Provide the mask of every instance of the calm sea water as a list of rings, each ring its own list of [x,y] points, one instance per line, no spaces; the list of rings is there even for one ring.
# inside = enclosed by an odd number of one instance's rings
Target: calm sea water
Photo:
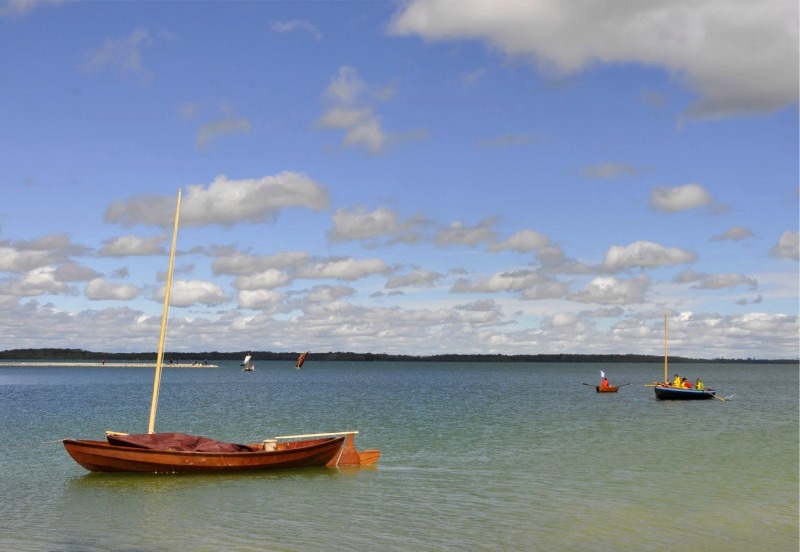
[[[699,551],[798,551],[798,365],[743,365],[675,364],[670,368],[692,379],[699,376],[729,401],[661,402],[645,384],[663,376],[660,364],[492,364],[339,363],[311,361],[300,371],[288,363],[258,363],[255,373],[242,373],[234,361],[215,369],[165,369],[155,430],[197,433],[224,440],[250,442],[277,435],[359,429],[358,448],[379,448],[383,455],[377,467],[339,470],[312,469],[237,475],[171,475],[89,474],[65,453],[61,438],[102,438],[104,430],[146,432],[153,372],[142,368],[0,368],[0,551],[150,552],[193,551],[610,551],[688,550]],[[614,383],[630,383],[615,394],[600,395],[581,383],[597,383],[602,368]]]

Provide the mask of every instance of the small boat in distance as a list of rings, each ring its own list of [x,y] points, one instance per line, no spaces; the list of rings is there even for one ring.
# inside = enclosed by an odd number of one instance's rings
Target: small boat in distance
[[[310,352],[306,351],[302,353],[298,357],[295,368],[300,369],[303,365],[309,353]]]
[[[92,472],[200,473],[234,472],[320,466],[332,467],[369,465],[378,462],[380,450],[357,451],[354,444],[355,431],[284,436],[244,445],[219,441],[203,437],[181,433],[155,433],[155,420],[163,361],[165,339],[178,229],[181,195],[179,189],[177,200],[171,249],[166,284],[148,430],[147,434],[131,434],[116,432],[106,432],[106,440],[64,439],[63,443],[67,452],[79,465]],[[249,352],[243,363],[247,372],[252,370]]]
[[[249,352],[245,357],[243,361],[243,362],[239,365],[243,367],[241,371],[251,372],[255,370],[255,366],[251,363],[250,362],[251,358],[251,354]]]
[[[619,387],[617,386],[612,386],[610,385],[606,387],[603,387],[599,385],[595,387],[597,393],[614,393],[618,392]]]
[[[667,314],[664,314],[664,378],[663,382],[655,382],[649,385],[654,388],[656,399],[661,400],[705,400],[715,398],[722,400],[726,400],[716,397],[716,391],[712,389],[698,389],[679,387],[670,384],[668,376],[668,337]]]

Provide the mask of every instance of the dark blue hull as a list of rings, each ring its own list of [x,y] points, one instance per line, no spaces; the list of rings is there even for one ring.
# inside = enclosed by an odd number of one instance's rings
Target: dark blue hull
[[[705,400],[714,398],[716,392],[712,389],[699,390],[693,389],[687,389],[671,387],[656,386],[654,389],[656,398],[662,400]]]

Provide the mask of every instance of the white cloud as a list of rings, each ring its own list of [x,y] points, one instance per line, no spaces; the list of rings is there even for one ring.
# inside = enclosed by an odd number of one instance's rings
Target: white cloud
[[[106,69],[115,71],[122,75],[134,75],[143,82],[151,80],[151,75],[144,67],[142,61],[142,48],[153,46],[155,42],[148,31],[144,29],[136,29],[128,36],[118,39],[107,38],[102,47],[86,54],[82,69],[88,72],[94,72]]]
[[[455,293],[472,293],[485,292],[489,293],[522,291],[533,287],[543,282],[543,278],[535,272],[531,270],[517,270],[493,274],[492,276],[472,282],[465,279],[460,279],[456,281],[452,287],[451,291]]]
[[[697,118],[719,117],[744,113],[773,111],[796,103],[798,95],[798,4],[795,0],[735,3],[704,0],[681,2],[662,0],[623,2],[612,0],[581,2],[507,0],[499,3],[491,0],[416,0],[402,4],[389,27],[388,32],[399,35],[417,34],[429,40],[449,41],[470,39],[479,40],[509,55],[533,58],[543,71],[555,74],[574,74],[596,64],[638,63],[645,67],[660,67],[702,95],[686,114]]]
[[[177,307],[188,307],[197,304],[212,306],[222,304],[228,300],[220,286],[211,282],[199,280],[175,280],[171,286],[170,305]],[[158,291],[155,298],[159,301],[163,301],[165,290],[163,285]]]
[[[474,246],[484,242],[492,242],[496,237],[496,232],[491,228],[497,221],[493,218],[482,220],[474,227],[465,226],[462,222],[458,221],[452,223],[447,227],[439,230],[434,239],[436,244],[443,246],[459,245]]]
[[[140,290],[137,286],[128,284],[118,284],[110,282],[101,278],[95,278],[88,283],[85,290],[85,295],[87,299],[95,301],[102,300],[130,300],[135,298],[139,295]]]
[[[377,259],[370,259],[358,260],[350,258],[343,258],[341,259],[330,259],[314,263],[308,266],[302,267],[297,271],[297,277],[308,279],[327,279],[356,280],[369,276],[379,274],[385,274],[391,271],[384,261]]]
[[[671,188],[661,187],[655,188],[651,193],[650,203],[652,207],[659,211],[666,212],[673,212],[680,211],[702,207],[713,203],[713,197],[701,185],[694,183],[685,185]]]
[[[627,280],[622,280],[611,277],[598,277],[593,279],[583,291],[570,295],[570,299],[580,302],[588,303],[626,305],[643,303],[645,299],[645,294],[649,288],[651,280],[648,276],[643,274]]]
[[[291,280],[290,276],[285,272],[275,269],[269,269],[258,273],[246,276],[242,276],[235,279],[234,283],[234,287],[240,290],[248,290],[271,289],[287,285]]]
[[[429,286],[434,284],[444,276],[435,272],[423,270],[416,270],[408,274],[402,275],[396,275],[388,279],[385,287],[388,289],[394,289],[404,287],[410,287]]]
[[[324,285],[314,286],[306,296],[305,299],[307,302],[318,303],[329,303],[355,294],[355,290],[352,287],[341,285],[334,286]]]
[[[322,95],[328,104],[326,111],[320,116],[318,123],[321,128],[342,130],[345,134],[342,143],[344,147],[362,147],[370,154],[381,154],[389,144],[423,138],[428,134],[423,130],[416,130],[390,133],[384,130],[380,117],[376,114],[374,103],[386,101],[394,95],[394,87],[375,89],[362,80],[355,68],[350,66],[341,66]]]
[[[144,255],[158,255],[166,253],[163,244],[164,236],[147,237],[143,237],[132,235],[128,235],[105,241],[98,252],[99,256],[121,256]]]
[[[679,248],[667,247],[648,241],[636,241],[627,246],[611,246],[605,256],[603,264],[604,269],[612,271],[622,271],[632,268],[653,268],[672,265],[690,263],[696,260],[696,254]]]
[[[758,283],[756,279],[739,274],[720,274],[718,275],[712,275],[703,277],[698,284],[692,287],[700,289],[716,289],[729,288],[741,286],[748,286],[751,290],[758,289]]]
[[[243,117],[237,117],[222,119],[205,123],[199,128],[196,143],[197,148],[202,149],[206,147],[219,138],[225,136],[248,133],[252,130],[252,126],[249,120]]]
[[[734,226],[721,234],[711,237],[709,241],[727,241],[725,240],[739,241],[754,236],[753,232],[748,228],[740,226]]]
[[[508,250],[523,253],[541,250],[549,245],[549,239],[544,235],[534,230],[523,230],[516,233],[504,241],[489,246],[488,251],[506,251]]]
[[[272,220],[280,210],[293,207],[300,207],[318,211],[328,207],[328,192],[304,174],[286,171],[274,176],[268,176],[258,179],[230,180],[224,176],[219,176],[206,187],[199,185],[189,185],[181,201],[181,226],[201,226],[215,224],[230,226],[243,222],[256,223]],[[153,225],[172,228],[176,199],[164,196],[136,196],[124,202],[114,202],[105,212],[104,221],[129,226],[137,224]]]
[[[281,293],[265,289],[259,289],[257,290],[243,290],[239,292],[239,307],[241,308],[274,312],[281,312],[284,300]]]
[[[32,296],[54,294],[74,294],[74,291],[66,284],[57,279],[55,269],[49,266],[36,268],[24,274],[17,280],[9,281],[0,283],[0,295],[25,296]]]
[[[322,40],[322,35],[314,24],[306,20],[290,20],[292,21],[274,22],[271,28],[276,32],[282,33],[294,31],[298,29],[309,33],[318,41]]]
[[[800,232],[785,231],[780,237],[778,242],[770,251],[770,255],[774,257],[800,260]]]
[[[350,240],[372,240],[383,237],[390,237],[392,241],[415,242],[420,239],[414,230],[425,224],[424,219],[420,216],[404,221],[400,220],[396,213],[383,207],[378,208],[372,211],[366,211],[362,206],[352,210],[338,209],[333,216],[333,227],[328,233],[328,238],[335,242]]]

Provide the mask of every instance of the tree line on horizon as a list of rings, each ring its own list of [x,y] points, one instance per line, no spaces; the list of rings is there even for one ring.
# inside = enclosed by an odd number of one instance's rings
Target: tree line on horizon
[[[519,354],[515,355],[493,354],[459,354],[409,355],[378,353],[333,352],[320,352],[309,355],[318,361],[388,361],[441,362],[553,362],[636,363],[663,362],[663,356],[636,354]],[[47,360],[122,361],[156,361],[157,352],[121,353],[99,352],[65,348],[31,348],[0,351],[0,360]],[[164,352],[164,361],[221,361],[240,360],[247,354],[251,354],[254,360],[277,361],[295,360],[301,352],[242,351],[226,352],[211,351],[213,352]],[[670,356],[670,363],[702,362],[713,363],[799,363],[800,359],[761,359],[751,358],[741,359],[725,358],[705,359],[675,356]]]

